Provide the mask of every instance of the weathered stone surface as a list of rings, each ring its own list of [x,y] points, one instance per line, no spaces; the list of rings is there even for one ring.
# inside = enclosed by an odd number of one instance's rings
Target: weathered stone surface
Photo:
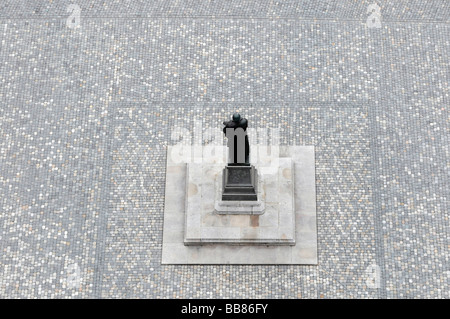
[[[217,186],[221,187],[220,180],[224,163],[204,164],[175,164],[168,160],[168,166],[179,166],[185,168],[184,180],[179,177],[171,176],[174,169],[167,169],[166,203],[172,202],[172,205],[166,205],[164,221],[162,264],[317,264],[317,231],[315,211],[315,187],[307,187],[315,182],[307,180],[314,177],[314,146],[293,146],[284,149],[275,169],[268,168],[260,170],[260,189],[264,210],[263,214],[245,215],[219,215],[212,207],[217,207],[219,202]],[[182,187],[185,185],[185,196],[180,200],[170,196],[180,192],[168,190],[174,187]],[[179,228],[183,227],[184,233],[182,238],[168,233]],[[296,245],[280,246],[290,241]],[[212,184],[215,188],[213,197],[210,190]],[[180,251],[180,258],[173,251]],[[175,239],[179,240],[178,244],[172,243]],[[181,214],[182,218],[172,218]],[[266,244],[270,238],[270,247]],[[173,203],[178,203],[176,210]],[[173,250],[166,254],[166,249]],[[288,196],[291,189],[292,196]],[[292,214],[288,213],[292,208]]]
[[[260,184],[259,201],[221,201],[221,194],[222,189],[218,181],[222,178],[223,170],[222,165],[200,164],[192,163],[187,165],[186,212],[185,235],[184,244],[189,245],[218,244],[222,243],[240,245],[256,244],[271,245],[295,245],[295,223],[293,179],[293,164],[290,158],[283,158],[274,164],[278,166],[275,170],[260,175],[258,179]],[[237,230],[235,225],[223,222],[225,216],[219,216],[227,213],[236,214],[251,214],[255,215],[249,223],[241,224]],[[277,194],[274,198],[283,198],[280,203],[267,201],[264,189],[270,193]],[[259,224],[259,214],[266,215],[265,219],[271,219],[270,223]],[[271,181],[264,187],[266,178]],[[265,209],[265,203],[269,204],[268,209]],[[200,227],[200,235],[197,233]],[[192,193],[192,189],[197,190]],[[211,196],[215,193],[215,197]]]

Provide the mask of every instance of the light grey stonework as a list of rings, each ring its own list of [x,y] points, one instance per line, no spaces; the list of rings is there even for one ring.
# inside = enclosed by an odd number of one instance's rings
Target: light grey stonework
[[[220,199],[219,200],[215,200],[214,205],[214,209],[216,214],[226,214],[224,215],[232,214],[236,214],[240,215],[244,214],[253,215],[262,215],[265,211],[265,202],[260,200],[254,201],[224,201]],[[216,183],[216,189],[220,189],[220,184]]]
[[[224,163],[209,164],[173,163],[171,156],[168,155],[166,181],[166,200],[164,218],[162,264],[317,264],[317,233],[315,203],[315,173],[314,146],[292,146],[290,147],[281,147],[280,158],[272,167],[262,167],[259,178],[261,185],[260,200],[265,203],[265,211],[262,215],[236,214],[217,214],[214,210],[214,201],[220,201],[219,191],[213,189],[218,185]],[[273,249],[272,245],[290,245]],[[255,155],[259,152],[258,146],[254,145]],[[180,231],[184,234],[173,235],[173,231]],[[168,146],[168,153],[172,152],[172,147]],[[258,160],[254,164],[258,169]],[[179,195],[184,189],[185,195]]]
[[[258,179],[258,201],[221,201],[222,186],[220,182],[222,178],[224,163],[211,165],[207,164],[187,164],[186,184],[185,217],[185,238],[184,243],[189,245],[213,243],[242,244],[291,245],[295,244],[295,228],[293,164],[291,158],[280,158],[270,172],[260,173]],[[266,194],[275,194],[281,202],[273,202],[266,198]],[[253,216],[233,216],[233,215],[255,215]],[[167,200],[176,200],[170,196]],[[271,219],[272,223],[263,223]],[[216,207],[223,208],[217,212]],[[258,146],[254,145],[255,150],[258,150]],[[224,211],[224,207],[230,212]],[[257,166],[259,162],[253,163]],[[260,220],[264,225],[260,225]]]

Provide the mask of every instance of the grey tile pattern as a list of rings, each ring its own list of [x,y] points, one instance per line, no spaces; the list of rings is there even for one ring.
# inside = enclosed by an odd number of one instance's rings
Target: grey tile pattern
[[[449,298],[449,128],[449,1],[377,1],[381,8],[382,28],[369,30],[365,25],[369,1],[258,1],[195,1],[166,1],[100,2],[76,1],[82,9],[81,29],[69,29],[65,24],[68,1],[4,1],[0,4],[0,228],[0,296],[12,298],[149,297],[226,297],[327,298],[356,297]],[[319,255],[319,266],[161,266],[165,170],[165,146],[175,143],[170,139],[171,127],[186,125],[199,116],[205,127],[215,127],[237,109],[246,115],[251,123],[282,128],[281,141],[284,145],[315,145]],[[379,266],[381,273],[380,289],[368,286],[368,266]],[[76,288],[69,286],[74,264],[82,279]]]
[[[190,18],[201,17],[232,17],[244,19],[253,18],[277,18],[358,20],[365,21],[367,16],[367,7],[371,4],[376,3],[382,8],[383,20],[416,21],[414,20],[448,22],[450,13],[450,6],[447,0],[432,0],[425,3],[420,0],[410,0],[398,1],[380,0],[376,1],[366,0],[359,1],[345,0],[338,1],[330,0],[311,1],[307,0],[287,0],[283,1],[263,0],[233,0],[225,2],[217,0],[189,0],[185,1],[171,0],[157,0],[151,1],[141,0],[127,1],[115,0],[100,2],[94,2],[86,0],[72,1],[42,1],[38,2],[31,0],[16,1],[12,0],[4,0],[0,8],[0,17],[13,18],[42,18],[54,16],[65,16],[69,4],[74,3],[78,4],[86,16],[99,18],[106,17],[127,18],[156,17]]]

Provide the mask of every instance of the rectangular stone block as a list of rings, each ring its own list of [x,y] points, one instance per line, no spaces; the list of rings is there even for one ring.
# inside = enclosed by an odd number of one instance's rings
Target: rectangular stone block
[[[280,166],[274,174],[262,175],[261,182],[269,181],[263,190],[264,213],[260,215],[232,215],[219,217],[214,211],[209,211],[214,204],[217,193],[211,198],[210,185],[215,182],[224,166],[221,164],[208,166],[197,164],[181,164],[168,163],[166,182],[166,190],[162,263],[169,264],[317,264],[317,235],[315,198],[314,147],[289,146],[281,148],[281,155],[292,158],[294,169],[290,172],[283,166],[290,160],[282,157],[278,162]],[[283,196],[279,196],[279,191],[276,186],[279,181],[288,182],[290,174],[293,182],[292,208],[292,220],[286,212],[289,206]],[[198,223],[198,227],[186,229],[187,219],[191,225]],[[193,179],[189,179],[190,175],[198,172],[202,172]],[[208,191],[204,192],[201,188],[208,184]],[[217,244],[216,239],[223,241]],[[181,189],[169,190],[177,187]],[[199,200],[203,204],[196,204]],[[286,183],[287,189],[291,186]]]

